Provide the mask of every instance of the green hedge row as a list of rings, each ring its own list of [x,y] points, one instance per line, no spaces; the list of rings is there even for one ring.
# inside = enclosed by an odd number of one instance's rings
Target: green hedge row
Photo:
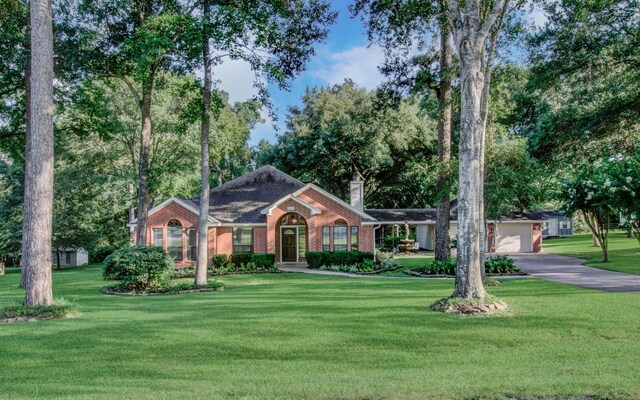
[[[366,260],[373,260],[374,257],[372,253],[357,251],[333,252],[309,252],[307,251],[305,256],[308,266],[315,269],[322,267],[320,266],[339,265],[354,265],[363,263]]]
[[[212,260],[213,268],[219,269],[225,267],[229,263],[239,267],[242,264],[254,263],[259,268],[267,268],[272,267],[275,263],[275,254],[265,253],[252,253],[250,254],[233,254],[228,256],[222,254],[213,256]]]

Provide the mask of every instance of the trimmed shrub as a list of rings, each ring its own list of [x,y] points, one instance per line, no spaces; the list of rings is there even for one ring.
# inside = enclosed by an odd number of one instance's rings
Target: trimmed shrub
[[[212,257],[212,268],[215,269],[220,269],[226,267],[229,261],[229,257],[225,254],[217,254]]]
[[[107,257],[104,261],[102,267],[104,280],[115,280],[120,281],[121,288],[129,290],[149,290],[163,287],[168,281],[172,272],[174,271],[174,263],[171,257],[160,247],[156,247],[144,245],[139,245],[117,250]]]
[[[509,273],[520,272],[520,269],[515,265],[515,261],[505,255],[498,255],[487,259],[485,263],[485,272],[490,274]]]
[[[247,254],[234,254],[230,255],[228,259],[230,263],[234,264],[235,265],[245,264],[251,262],[251,259],[253,254],[249,253],[245,253]]]
[[[275,254],[265,253],[254,253],[251,258],[251,262],[255,264],[258,269],[263,268],[269,268],[275,266]]]
[[[114,246],[104,246],[95,249],[90,253],[89,258],[90,262],[95,263],[101,263],[105,260],[107,256],[111,255],[117,248]]]
[[[450,258],[444,261],[433,260],[429,263],[423,268],[423,273],[429,275],[455,275],[456,269],[456,258]]]
[[[373,254],[368,252],[352,251],[348,251],[344,252],[306,252],[305,257],[309,268],[320,268],[321,266],[336,265],[354,265],[361,264],[366,260],[373,260]]]

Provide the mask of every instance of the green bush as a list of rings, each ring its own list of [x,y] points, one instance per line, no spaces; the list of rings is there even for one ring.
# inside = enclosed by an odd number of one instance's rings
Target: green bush
[[[382,269],[387,269],[395,267],[395,263],[388,261],[384,263],[379,264],[375,264],[372,259],[364,259],[361,263],[352,265],[336,264],[326,265],[320,266],[320,270],[336,271],[353,273],[364,272],[369,272],[378,271]]]
[[[275,266],[275,254],[265,253],[254,253],[251,258],[251,262],[255,264],[259,268],[269,268]]]
[[[0,319],[8,319],[26,317],[24,318],[45,319],[63,318],[76,311],[75,306],[62,299],[56,299],[53,305],[45,306],[34,306],[18,305],[6,307],[0,310]]]
[[[321,266],[336,265],[355,265],[363,263],[366,260],[373,260],[373,254],[368,252],[352,251],[348,251],[344,252],[306,252],[306,260],[309,268],[320,268]]]
[[[504,255],[499,255],[487,259],[485,263],[485,272],[489,274],[520,272],[520,269],[515,264],[513,259],[511,259]],[[441,274],[448,275],[455,275],[456,269],[456,258],[451,258],[443,262],[437,260],[433,260],[423,268],[423,273],[429,275],[437,275]]]
[[[221,269],[227,266],[227,265],[229,261],[229,257],[225,254],[217,254],[212,257],[212,268],[217,269]]]
[[[172,259],[162,248],[144,245],[139,245],[117,250],[107,257],[104,261],[102,267],[104,280],[117,280],[124,289],[131,290],[147,290],[161,288],[167,283],[174,269],[174,263]]]
[[[107,256],[111,255],[117,248],[114,246],[104,246],[95,249],[90,253],[89,258],[90,262],[95,263],[101,263],[105,260]]]
[[[520,272],[520,270],[515,264],[514,260],[510,258],[505,255],[498,255],[487,259],[485,263],[485,272],[490,274],[509,273]]]
[[[456,258],[450,258],[444,261],[441,261],[434,259],[423,268],[423,273],[429,275],[455,275],[456,269]]]
[[[245,264],[251,262],[252,256],[254,254],[248,253],[244,254],[233,254],[229,256],[229,262],[236,265]]]

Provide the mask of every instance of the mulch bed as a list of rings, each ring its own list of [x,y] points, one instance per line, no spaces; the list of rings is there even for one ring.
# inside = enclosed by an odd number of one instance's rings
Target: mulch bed
[[[417,277],[426,278],[455,278],[455,275],[439,274],[425,274],[419,269],[414,268],[404,271],[405,274]],[[487,277],[496,277],[519,276],[529,276],[530,274],[523,272],[515,272],[511,273],[507,273],[489,274],[484,275]]]
[[[115,291],[108,287],[104,287],[100,289],[100,292],[107,295],[120,296],[157,296],[172,295],[194,293],[209,292],[220,291],[224,291],[224,287],[210,288],[204,288],[184,290],[169,292],[162,293],[158,292],[145,292],[147,291],[139,292],[119,292]]]
[[[216,276],[214,277],[221,276],[230,275],[253,274],[273,274],[282,273],[282,271],[279,270],[275,271],[236,271],[232,272],[220,273],[208,274],[209,277]],[[195,278],[195,274],[189,274],[187,275],[172,275],[171,278],[176,279]]]

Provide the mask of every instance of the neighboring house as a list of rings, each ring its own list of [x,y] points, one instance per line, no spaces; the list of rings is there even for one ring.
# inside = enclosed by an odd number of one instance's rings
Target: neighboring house
[[[88,264],[88,253],[85,249],[80,248],[76,249],[64,249],[59,251],[60,259],[60,266],[80,266]],[[57,254],[55,250],[52,253],[52,263],[54,266],[58,264]]]
[[[543,220],[543,228],[542,232],[543,238],[552,237],[560,237],[573,236],[573,225],[572,218],[558,211],[551,211],[544,210],[540,211],[532,211],[539,219]]]
[[[265,166],[211,190],[208,218],[209,233],[208,238],[209,259],[213,254],[256,253],[274,253],[278,262],[293,263],[305,261],[305,251],[337,251],[356,250],[373,252],[375,231],[382,225],[407,223],[427,227],[435,225],[435,210],[425,209],[399,210],[363,209],[364,182],[356,179],[350,183],[350,204],[313,184],[305,184],[271,166]],[[174,259],[177,266],[186,266],[195,263],[197,252],[197,229],[199,210],[199,198],[183,199],[174,197],[167,200],[149,211],[147,243],[165,248]],[[541,237],[541,221],[529,220],[524,216],[512,223],[520,228],[520,247],[509,247],[508,251],[540,251]],[[516,239],[509,237],[509,222],[500,222],[498,232],[504,231],[496,247],[506,246]]]

